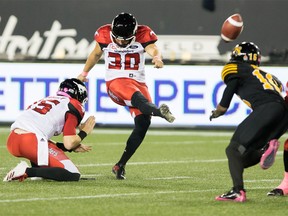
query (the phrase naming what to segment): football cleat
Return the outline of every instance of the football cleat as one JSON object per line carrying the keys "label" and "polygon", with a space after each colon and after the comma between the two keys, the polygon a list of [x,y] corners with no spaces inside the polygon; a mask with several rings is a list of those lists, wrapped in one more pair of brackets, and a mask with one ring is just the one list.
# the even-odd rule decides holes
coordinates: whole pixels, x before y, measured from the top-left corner
{"label": "football cleat", "polygon": [[273,164],[274,163],[276,154],[278,150],[280,144],[277,139],[273,139],[268,144],[267,143],[268,147],[262,155],[260,161],[260,165],[262,169],[266,169],[270,168]]}
{"label": "football cleat", "polygon": [[125,174],[125,166],[121,165],[115,164],[112,169],[112,173],[114,173],[116,177],[116,179],[123,180],[125,180],[126,179]]}
{"label": "football cleat", "polygon": [[236,191],[236,190],[232,188],[229,192],[226,193],[216,197],[215,200],[220,201],[228,201],[241,202],[245,202],[246,200],[246,194],[245,190]]}
{"label": "football cleat", "polygon": [[267,193],[267,196],[284,196],[284,193],[282,189],[276,188]]}
{"label": "football cleat", "polygon": [[8,173],[3,180],[5,182],[9,182],[13,180],[16,180],[23,181],[29,176],[26,173],[26,169],[28,168],[28,164],[24,161],[21,161],[18,165],[9,172]]}
{"label": "football cleat", "polygon": [[159,108],[160,110],[160,112],[163,118],[164,118],[170,123],[174,122],[175,118],[171,112],[170,111],[169,107],[165,104],[161,104]]}

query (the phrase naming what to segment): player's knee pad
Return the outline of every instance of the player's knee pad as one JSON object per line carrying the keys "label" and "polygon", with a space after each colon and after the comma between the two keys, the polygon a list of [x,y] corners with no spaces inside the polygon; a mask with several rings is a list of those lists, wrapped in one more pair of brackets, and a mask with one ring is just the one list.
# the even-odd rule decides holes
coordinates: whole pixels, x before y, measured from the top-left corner
{"label": "player's knee pad", "polygon": [[246,147],[242,145],[237,142],[233,141],[232,140],[226,149],[226,154],[227,156],[232,154],[239,153],[240,153],[241,157],[242,156],[246,153]]}

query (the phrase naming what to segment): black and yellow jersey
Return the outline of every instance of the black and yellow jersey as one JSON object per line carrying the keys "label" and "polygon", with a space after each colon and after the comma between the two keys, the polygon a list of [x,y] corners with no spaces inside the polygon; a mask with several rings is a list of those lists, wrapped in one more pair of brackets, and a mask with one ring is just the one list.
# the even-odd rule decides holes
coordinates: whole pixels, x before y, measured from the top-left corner
{"label": "black and yellow jersey", "polygon": [[283,87],[280,81],[276,77],[271,74],[265,72],[255,65],[250,64],[246,63],[236,62],[228,62],[224,67],[221,74],[221,77],[224,83],[228,86],[230,81],[237,79],[237,88],[234,89],[234,93],[238,95],[241,99],[244,102],[253,109],[255,107],[259,105],[277,100],[283,101],[283,97],[281,96],[281,92]]}

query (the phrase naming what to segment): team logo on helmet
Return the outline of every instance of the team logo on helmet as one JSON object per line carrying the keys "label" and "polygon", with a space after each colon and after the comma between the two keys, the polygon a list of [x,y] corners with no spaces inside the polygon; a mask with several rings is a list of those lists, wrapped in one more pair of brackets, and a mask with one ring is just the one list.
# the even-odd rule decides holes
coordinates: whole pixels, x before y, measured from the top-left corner
{"label": "team logo on helmet", "polygon": [[63,81],[60,85],[58,90],[57,95],[67,96],[75,99],[82,103],[86,103],[88,100],[88,96],[86,87],[84,83],[77,79],[73,78],[71,79],[67,79]]}
{"label": "team logo on helmet", "polygon": [[233,53],[235,56],[238,56],[241,52],[242,47],[240,46],[236,46],[235,48],[234,46]]}
{"label": "team logo on helmet", "polygon": [[232,52],[230,61],[247,62],[245,63],[253,64],[259,66],[260,64],[261,59],[261,55],[260,50],[257,45],[256,45],[252,42],[243,42],[241,43],[236,45],[233,50]]}

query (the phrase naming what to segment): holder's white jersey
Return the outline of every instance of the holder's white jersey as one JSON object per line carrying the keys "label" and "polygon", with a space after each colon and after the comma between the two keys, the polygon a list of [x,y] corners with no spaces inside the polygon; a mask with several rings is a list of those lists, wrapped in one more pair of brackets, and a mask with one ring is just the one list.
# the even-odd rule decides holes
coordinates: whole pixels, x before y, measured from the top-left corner
{"label": "holder's white jersey", "polygon": [[67,111],[73,114],[77,117],[79,122],[81,121],[84,115],[85,110],[81,103],[77,99],[70,98],[63,96],[49,96],[30,105],[16,120],[11,126],[11,130],[18,128],[37,134],[42,134],[47,140],[54,136],[61,134],[65,123],[65,118]]}

